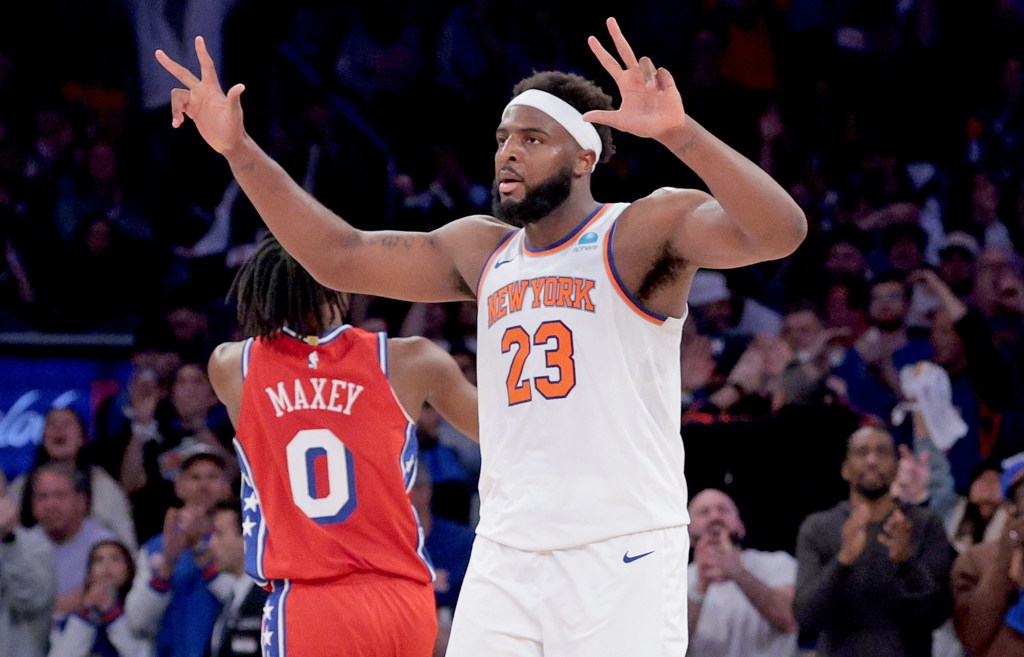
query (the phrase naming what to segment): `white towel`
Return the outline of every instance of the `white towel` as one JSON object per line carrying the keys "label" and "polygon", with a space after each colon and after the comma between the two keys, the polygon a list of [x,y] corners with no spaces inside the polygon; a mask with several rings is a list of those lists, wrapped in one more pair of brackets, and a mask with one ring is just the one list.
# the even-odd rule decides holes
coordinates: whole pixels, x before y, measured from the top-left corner
{"label": "white towel", "polygon": [[904,366],[900,372],[901,390],[908,401],[900,404],[893,411],[893,421],[896,425],[901,423],[907,411],[919,411],[933,443],[941,450],[947,450],[966,434],[968,428],[959,412],[952,404],[951,382],[947,373],[943,368],[930,361],[921,361],[914,364]]}

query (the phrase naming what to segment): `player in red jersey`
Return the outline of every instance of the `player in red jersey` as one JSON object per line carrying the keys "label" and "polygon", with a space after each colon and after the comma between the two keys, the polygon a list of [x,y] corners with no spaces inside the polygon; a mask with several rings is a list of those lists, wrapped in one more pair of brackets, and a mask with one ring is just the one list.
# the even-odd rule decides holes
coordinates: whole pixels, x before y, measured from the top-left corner
{"label": "player in red jersey", "polygon": [[248,339],[219,345],[209,361],[210,378],[237,431],[235,445],[242,472],[243,532],[246,543],[246,570],[256,581],[273,589],[264,612],[262,639],[264,656],[428,657],[432,652],[437,627],[432,586],[433,572],[423,550],[423,533],[408,497],[418,468],[414,420],[426,401],[461,431],[476,438],[478,431],[476,391],[447,352],[425,338],[391,338],[342,324],[347,297],[320,285],[268,234],[237,275],[230,294],[237,298],[239,321]]}

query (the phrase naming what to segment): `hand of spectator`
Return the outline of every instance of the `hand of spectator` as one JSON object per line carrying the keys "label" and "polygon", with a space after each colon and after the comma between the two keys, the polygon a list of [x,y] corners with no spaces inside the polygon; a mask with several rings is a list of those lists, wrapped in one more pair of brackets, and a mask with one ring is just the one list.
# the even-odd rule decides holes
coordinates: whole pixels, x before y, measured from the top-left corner
{"label": "hand of spectator", "polygon": [[958,298],[944,281],[932,269],[921,269],[912,273],[908,278],[908,282],[913,285],[921,285],[926,294],[931,295],[938,299],[941,306],[950,316],[954,322],[962,318],[967,312],[967,306]]}
{"label": "hand of spectator", "polygon": [[911,557],[911,538],[912,522],[897,508],[888,516],[877,539],[888,549],[890,558],[896,563],[903,563]]}
{"label": "hand of spectator", "polygon": [[764,374],[770,382],[780,376],[787,366],[793,359],[795,355],[791,347],[783,339],[766,336],[759,336],[758,340],[761,344],[761,349],[764,360]]}
{"label": "hand of spectator", "polygon": [[210,530],[210,520],[206,509],[195,506],[185,506],[179,510],[178,517],[178,526],[187,546],[192,547],[203,541]]}
{"label": "hand of spectator", "polygon": [[766,360],[764,351],[765,343],[754,340],[743,353],[727,377],[728,382],[736,385],[742,390],[748,393],[757,394],[763,394],[766,375]]}
{"label": "hand of spectator", "polygon": [[866,529],[870,518],[870,508],[865,504],[855,504],[850,515],[841,528],[842,543],[837,554],[837,560],[844,565],[852,565],[861,555],[866,545],[867,535]]}
{"label": "hand of spectator", "polygon": [[710,584],[726,581],[726,577],[716,556],[716,547],[713,540],[706,534],[697,537],[694,547],[694,561],[698,569],[698,589],[701,593],[705,592]]}
{"label": "hand of spectator", "polygon": [[81,603],[83,593],[81,589],[76,589],[59,595],[54,602],[53,609],[54,615],[58,617],[71,613],[82,606]]}
{"label": "hand of spectator", "polygon": [[850,337],[850,329],[847,327],[832,327],[826,329],[820,333],[808,350],[806,357],[808,361],[813,363],[823,370],[830,368],[829,358],[832,349],[841,344],[843,340]]}
{"label": "hand of spectator", "polygon": [[183,124],[186,116],[192,119],[204,140],[217,152],[224,154],[240,145],[245,137],[242,108],[240,98],[245,86],[236,83],[225,95],[221,87],[214,63],[208,52],[202,37],[195,37],[195,47],[200,66],[200,77],[196,77],[191,71],[173,60],[161,50],[156,51],[155,56],[159,63],[184,85],[186,89],[173,89],[171,93],[172,127],[178,128]]}
{"label": "hand of spectator", "polygon": [[155,414],[160,395],[159,385],[156,373],[150,369],[141,369],[133,376],[128,389],[129,404],[132,412],[132,420],[143,424],[151,422],[155,419]]}
{"label": "hand of spectator", "polygon": [[4,490],[0,490],[0,539],[5,538],[13,532],[18,520],[19,513],[17,508],[4,486],[0,486]]}
{"label": "hand of spectator", "polygon": [[81,599],[81,606],[88,609],[94,609],[103,614],[109,611],[116,605],[117,599],[116,592],[113,587],[108,584],[96,582],[88,586]]}
{"label": "hand of spectator", "polygon": [[887,354],[882,342],[880,330],[876,327],[871,327],[864,332],[857,340],[854,345],[854,349],[858,352],[866,364],[870,366],[877,366],[883,362],[887,357],[891,357],[891,353]]}
{"label": "hand of spectator", "polygon": [[157,576],[163,579],[169,579],[177,561],[188,545],[187,537],[181,525],[180,516],[182,510],[174,507],[168,509],[165,515],[162,538],[162,558],[154,566]]}
{"label": "hand of spectator", "polygon": [[681,357],[680,361],[681,373],[681,385],[682,389],[691,393],[706,386],[712,375],[716,365],[713,355],[713,347],[711,339],[705,336],[698,335],[688,341],[684,341],[681,345]]}
{"label": "hand of spectator", "polygon": [[707,540],[709,547],[709,562],[717,567],[723,580],[735,580],[743,570],[741,559],[741,552],[738,546],[733,542],[725,531],[719,530],[710,532]]}
{"label": "hand of spectator", "polygon": [[923,451],[919,454],[915,455],[907,445],[901,444],[899,448],[900,457],[896,477],[891,487],[893,496],[909,504],[920,504],[928,498],[928,486],[930,482],[930,469],[928,463],[928,453]]}

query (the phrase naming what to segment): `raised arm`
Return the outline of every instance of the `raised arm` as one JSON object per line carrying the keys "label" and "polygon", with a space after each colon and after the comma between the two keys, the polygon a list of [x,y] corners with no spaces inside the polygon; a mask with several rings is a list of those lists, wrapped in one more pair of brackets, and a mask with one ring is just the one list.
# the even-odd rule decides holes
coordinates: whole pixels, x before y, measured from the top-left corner
{"label": "raised arm", "polygon": [[711,134],[685,113],[682,100],[671,74],[664,68],[656,68],[649,57],[637,58],[614,18],[608,18],[607,25],[622,64],[594,37],[589,38],[590,49],[617,84],[622,101],[619,110],[587,112],[584,119],[639,136],[658,140],[699,176],[711,191],[710,195],[700,191],[666,189],[637,202],[637,212],[645,216],[644,227],[637,230],[647,233],[667,234],[674,250],[692,265],[715,268],[731,268],[787,256],[797,248],[807,234],[807,223],[803,212],[789,194],[774,180],[754,163]]}
{"label": "raised arm", "polygon": [[196,37],[195,44],[202,76],[198,77],[158,49],[156,59],[186,87],[172,91],[172,127],[180,127],[188,116],[210,146],[225,157],[238,183],[267,225],[285,248],[323,285],[341,290],[415,301],[448,301],[474,298],[476,280],[490,252],[509,229],[487,217],[469,217],[451,223],[431,233],[387,231],[361,231],[348,224],[302,189],[245,131],[240,99],[245,86],[237,83],[224,94],[202,37]]}

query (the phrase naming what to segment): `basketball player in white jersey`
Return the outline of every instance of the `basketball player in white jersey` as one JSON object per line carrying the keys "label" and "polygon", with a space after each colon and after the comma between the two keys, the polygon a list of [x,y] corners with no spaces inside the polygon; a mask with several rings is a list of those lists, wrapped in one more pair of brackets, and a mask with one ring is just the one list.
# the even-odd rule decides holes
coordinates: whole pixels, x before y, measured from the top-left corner
{"label": "basketball player in white jersey", "polygon": [[[618,60],[593,36],[589,47],[618,86],[622,101],[618,110],[595,83],[559,71],[536,74],[517,85],[496,129],[494,215],[460,218],[430,233],[358,230],[309,197],[244,131],[239,84],[224,93],[201,37],[196,39],[201,78],[159,52],[156,58],[187,87],[172,92],[173,127],[191,118],[208,144],[226,157],[239,184],[285,247],[322,283],[341,290],[422,302],[478,301],[478,378],[482,458],[480,522],[447,653],[451,657],[603,657],[684,655],[686,646],[687,499],[679,425],[679,342],[690,282],[697,269],[737,267],[790,255],[806,236],[806,219],[794,200],[761,169],[706,131],[686,113],[671,74],[633,53],[614,18],[607,21]],[[590,191],[591,173],[612,155],[611,128],[659,141],[702,178],[710,192],[666,187],[630,204],[599,202]],[[406,116],[432,130],[428,108]]]}

